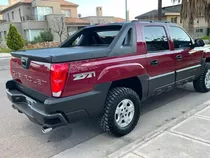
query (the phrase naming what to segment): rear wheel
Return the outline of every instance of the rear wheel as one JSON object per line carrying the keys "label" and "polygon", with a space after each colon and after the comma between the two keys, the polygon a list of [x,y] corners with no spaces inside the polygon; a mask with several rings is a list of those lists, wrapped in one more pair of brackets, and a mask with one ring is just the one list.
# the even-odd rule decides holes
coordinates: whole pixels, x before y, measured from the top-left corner
{"label": "rear wheel", "polygon": [[99,122],[103,130],[116,136],[122,136],[127,134],[131,132],[135,127],[139,119],[140,113],[140,101],[139,97],[137,93],[131,89],[122,87],[118,87],[118,88],[111,89],[107,97],[103,113],[100,117]]}
{"label": "rear wheel", "polygon": [[200,92],[205,93],[210,91],[210,73],[209,64],[206,64],[203,69],[201,74],[198,79],[194,80],[193,83],[194,87],[197,92]]}

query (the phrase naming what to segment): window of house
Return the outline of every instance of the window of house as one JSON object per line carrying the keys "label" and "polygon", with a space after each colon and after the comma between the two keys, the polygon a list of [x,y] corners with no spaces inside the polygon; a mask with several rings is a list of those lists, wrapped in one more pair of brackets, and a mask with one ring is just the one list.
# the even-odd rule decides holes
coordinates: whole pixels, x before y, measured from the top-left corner
{"label": "window of house", "polygon": [[30,41],[33,41],[35,37],[39,36],[41,32],[45,31],[43,30],[29,30],[29,33]]}
{"label": "window of house", "polygon": [[34,9],[34,13],[36,20],[40,20],[41,21],[45,20],[45,15],[48,15],[53,13],[53,8],[51,7],[35,7]]}
{"label": "window of house", "polygon": [[71,17],[71,11],[68,9],[64,10],[62,10],[62,14],[66,15],[64,16],[67,17]]}
{"label": "window of house", "polygon": [[171,18],[171,22],[173,23],[177,23],[177,17],[173,17],[175,18]]}
{"label": "window of house", "polygon": [[177,23],[177,17],[174,18],[174,23]]}
{"label": "window of house", "polygon": [[12,11],[12,19],[14,19],[14,11]]}
{"label": "window of house", "polygon": [[168,38],[167,37],[166,32],[164,28],[160,26],[147,26],[145,27],[144,28],[144,36],[146,43],[148,53],[149,52],[156,51],[169,50]]}
{"label": "window of house", "polygon": [[10,22],[10,17],[8,12],[7,14],[8,22]]}
{"label": "window of house", "polygon": [[196,33],[203,33],[203,29],[196,29]]}
{"label": "window of house", "polygon": [[19,12],[20,20],[23,21],[21,13],[21,9],[19,9]]}
{"label": "window of house", "polygon": [[39,36],[41,31],[42,32],[45,30],[32,30],[28,29],[30,30],[24,30],[25,38],[26,36],[27,41],[33,41],[35,37]]}
{"label": "window of house", "polygon": [[5,40],[7,36],[7,32],[5,31],[4,31],[4,36]]}
{"label": "window of house", "polygon": [[2,33],[0,31],[0,44],[3,39],[2,38]]}
{"label": "window of house", "polygon": [[192,41],[191,39],[184,30],[179,27],[173,26],[169,28],[170,30],[171,36],[174,43],[174,45],[175,49],[189,47],[192,45]]}

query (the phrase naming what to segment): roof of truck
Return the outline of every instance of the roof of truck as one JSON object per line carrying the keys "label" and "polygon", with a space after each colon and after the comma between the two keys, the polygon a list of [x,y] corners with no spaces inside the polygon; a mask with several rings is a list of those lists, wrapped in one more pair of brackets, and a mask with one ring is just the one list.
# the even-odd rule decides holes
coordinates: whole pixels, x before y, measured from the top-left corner
{"label": "roof of truck", "polygon": [[96,27],[105,26],[117,26],[121,25],[121,26],[126,24],[135,23],[133,22],[143,23],[147,23],[162,24],[166,24],[167,23],[174,24],[169,21],[161,21],[155,20],[157,21],[151,20],[134,20],[130,22],[115,22],[111,23],[99,24],[92,25],[85,27],[88,28]]}

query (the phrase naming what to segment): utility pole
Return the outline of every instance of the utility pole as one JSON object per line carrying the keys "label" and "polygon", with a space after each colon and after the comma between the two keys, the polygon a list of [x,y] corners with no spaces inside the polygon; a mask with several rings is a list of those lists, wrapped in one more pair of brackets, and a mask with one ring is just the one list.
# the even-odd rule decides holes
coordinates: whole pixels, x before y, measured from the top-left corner
{"label": "utility pole", "polygon": [[125,0],[125,15],[126,23],[128,21],[127,10],[127,0]]}
{"label": "utility pole", "polygon": [[161,20],[162,18],[162,0],[158,0],[158,20]]}

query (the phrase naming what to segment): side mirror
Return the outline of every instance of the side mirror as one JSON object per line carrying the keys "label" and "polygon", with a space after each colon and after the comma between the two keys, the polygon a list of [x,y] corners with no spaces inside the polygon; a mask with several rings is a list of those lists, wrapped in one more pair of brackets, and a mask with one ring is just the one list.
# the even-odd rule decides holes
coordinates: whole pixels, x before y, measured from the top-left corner
{"label": "side mirror", "polygon": [[196,39],[195,42],[195,47],[203,47],[205,44],[203,40],[201,39]]}

